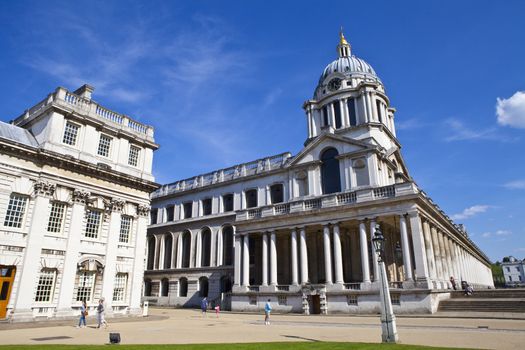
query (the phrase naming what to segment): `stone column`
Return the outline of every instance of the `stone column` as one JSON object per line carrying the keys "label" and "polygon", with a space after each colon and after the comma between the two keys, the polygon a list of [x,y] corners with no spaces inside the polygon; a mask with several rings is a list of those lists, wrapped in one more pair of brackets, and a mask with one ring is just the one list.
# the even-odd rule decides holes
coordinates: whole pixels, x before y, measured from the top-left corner
{"label": "stone column", "polygon": [[323,233],[324,251],[325,273],[325,279],[327,284],[332,284],[332,277],[331,254],[330,231],[329,225],[327,223],[323,228]]}
{"label": "stone column", "polygon": [[142,288],[144,276],[144,265],[145,249],[147,233],[148,219],[150,211],[149,205],[141,204],[137,206],[137,225],[135,249],[133,265],[133,274],[131,280],[128,284],[131,288],[130,311],[131,314],[141,314],[142,312],[141,307],[140,309],[142,294]]}
{"label": "stone column", "polygon": [[303,227],[301,228],[300,229],[300,254],[301,276],[301,284],[305,284],[309,281],[308,272],[308,257],[307,252],[306,235],[305,228]]}
{"label": "stone column", "polygon": [[202,257],[202,233],[199,231],[196,236],[196,249],[195,266],[196,268],[200,268],[201,267]]}
{"label": "stone column", "polygon": [[171,261],[170,268],[172,269],[176,267],[177,255],[177,243],[176,236],[172,233],[170,233],[170,234],[172,238],[172,245],[171,250],[172,248]]}
{"label": "stone column", "polygon": [[183,245],[183,233],[179,233],[177,237],[177,253],[176,268],[180,268],[179,269],[182,267],[182,263]]}
{"label": "stone column", "polygon": [[440,231],[438,231],[438,239],[441,255],[441,259],[443,268],[443,272],[444,276],[443,280],[446,286],[448,286],[448,278],[450,277],[449,266],[447,260],[446,254],[447,254],[445,249],[443,233]]}
{"label": "stone column", "polygon": [[297,253],[297,234],[295,229],[293,229],[291,233],[291,254],[292,272],[291,270],[292,276],[292,285],[297,285],[298,283],[298,274]]}
{"label": "stone column", "polygon": [[334,104],[333,102],[328,105],[328,106],[330,121],[330,125],[334,128],[332,129],[336,129],[335,117],[334,108]]}
{"label": "stone column", "polygon": [[102,295],[105,299],[106,306],[108,315],[112,313],[112,304],[114,283],[116,275],[117,253],[121,221],[121,213],[125,203],[125,201],[120,199],[113,199],[111,202],[106,204],[106,212],[110,211],[108,239],[106,246],[106,253],[102,289]]}
{"label": "stone column", "polygon": [[451,252],[449,248],[449,239],[448,235],[444,234],[443,238],[444,240],[444,245],[446,253],[446,257],[447,261],[449,274],[447,277],[449,278],[454,275],[454,268],[452,260]]}
{"label": "stone column", "polygon": [[[372,258],[373,264],[373,272],[374,282],[380,281],[379,280],[379,272],[377,254],[373,248],[373,244],[371,243],[372,248],[372,252],[373,260]],[[375,233],[376,222],[375,219],[371,219],[370,224],[370,240],[372,243],[372,238],[374,237]]]}
{"label": "stone column", "polygon": [[237,233],[234,237],[235,242],[234,245],[234,262],[235,266],[234,267],[234,285],[236,286],[240,286],[241,284],[241,268],[242,270],[241,261],[242,250],[241,245],[241,238]]}
{"label": "stone column", "polygon": [[314,136],[313,133],[313,129],[312,112],[311,107],[307,107],[307,112],[308,130],[308,137],[311,138]]}
{"label": "stone column", "polygon": [[246,233],[243,237],[243,274],[242,285],[246,287],[250,286],[249,281],[249,272],[250,268],[249,263],[250,265],[249,252],[249,237]]}
{"label": "stone column", "polygon": [[426,253],[427,261],[429,269],[429,273],[432,280],[436,280],[436,273],[435,266],[434,253],[431,239],[430,228],[429,222],[425,220],[423,224],[424,242],[425,240]]}
{"label": "stone column", "polygon": [[[85,214],[85,206],[90,196],[90,193],[82,190],[74,190],[72,194],[72,206],[69,233],[67,231],[67,240],[62,277],[59,292],[59,296],[56,317],[63,317],[71,316],[72,311],[71,307],[72,303],[74,289],[75,287],[74,283],[77,271],[77,265],[79,258],[79,253],[81,241],[83,221]],[[135,257],[135,262],[137,261],[138,257]],[[143,261],[141,267],[144,268]],[[149,215],[149,210],[146,215]],[[141,252],[136,251],[136,254]],[[141,251],[142,255],[145,253]],[[144,246],[141,248],[144,250]]]}
{"label": "stone column", "polygon": [[435,260],[436,264],[436,271],[437,279],[441,281],[445,281],[444,280],[443,266],[441,256],[441,252],[439,244],[438,234],[436,229],[433,225],[431,228],[431,233],[434,251]]}
{"label": "stone column", "polygon": [[427,262],[425,255],[425,248],[423,235],[419,213],[416,211],[409,213],[409,217],[412,236],[415,261],[415,269],[417,278],[416,281],[417,283],[421,283],[423,288],[430,288],[428,269]]}
{"label": "stone column", "polygon": [[413,274],[411,258],[409,244],[407,229],[405,216],[401,214],[399,218],[400,222],[400,226],[401,240],[403,255],[403,263],[405,275],[405,281],[409,281],[413,280]]}
{"label": "stone column", "polygon": [[159,235],[159,250],[158,269],[160,270],[164,269],[165,241],[165,235]]}
{"label": "stone column", "polygon": [[268,236],[266,232],[262,234],[262,285],[267,287],[268,283]]}
{"label": "stone column", "polygon": [[222,266],[223,264],[223,235],[222,228],[223,227],[219,228],[217,232],[216,247],[217,247],[216,254],[216,266]]}
{"label": "stone column", "polygon": [[349,113],[348,106],[348,98],[346,98],[341,101],[344,113],[342,113],[344,120],[344,125],[345,127],[349,127],[350,125]]}
{"label": "stone column", "polygon": [[[12,315],[12,319],[19,321],[25,320],[32,321],[32,305],[41,267],[40,257],[46,231],[50,199],[55,190],[55,185],[43,181],[39,181],[34,184],[34,190],[33,195],[35,198],[29,227],[30,231],[27,237],[25,252],[21,266],[19,284],[17,289],[15,306]],[[29,199],[26,202],[26,214],[30,206]],[[71,283],[67,279],[64,283]],[[74,266],[76,269],[76,262]]]}
{"label": "stone column", "polygon": [[452,275],[456,280],[458,276],[458,270],[456,262],[457,262],[455,255],[454,249],[453,247],[453,243],[452,239],[448,238],[447,241],[447,245],[451,262]]}
{"label": "stone column", "polygon": [[335,267],[334,265],[335,275],[335,283],[340,284],[344,284],[343,271],[342,250],[341,245],[339,225],[337,223],[333,225],[333,237],[334,261]]}
{"label": "stone column", "polygon": [[270,284],[275,287],[278,283],[277,274],[277,255],[276,240],[276,236],[275,231],[271,231],[270,246]]}
{"label": "stone column", "polygon": [[364,283],[370,283],[370,279],[369,262],[367,240],[366,228],[365,224],[362,220],[359,225],[360,239],[361,261],[363,280]]}

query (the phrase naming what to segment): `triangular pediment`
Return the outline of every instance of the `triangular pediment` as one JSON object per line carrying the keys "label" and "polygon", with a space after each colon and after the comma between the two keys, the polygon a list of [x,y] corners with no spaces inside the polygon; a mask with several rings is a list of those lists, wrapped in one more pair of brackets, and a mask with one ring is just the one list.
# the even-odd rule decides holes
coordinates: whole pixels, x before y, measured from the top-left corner
{"label": "triangular pediment", "polygon": [[377,147],[371,144],[337,135],[327,133],[319,136],[304,147],[293,159],[288,165],[291,166],[310,163],[319,160],[321,153],[326,149],[332,147],[338,149],[339,155],[375,149]]}

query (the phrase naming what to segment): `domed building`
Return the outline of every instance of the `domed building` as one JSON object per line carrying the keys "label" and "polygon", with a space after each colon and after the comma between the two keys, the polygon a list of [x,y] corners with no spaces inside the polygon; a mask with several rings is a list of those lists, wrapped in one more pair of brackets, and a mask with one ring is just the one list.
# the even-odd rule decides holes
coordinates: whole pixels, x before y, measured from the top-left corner
{"label": "domed building", "polygon": [[401,145],[396,136],[393,108],[380,79],[370,64],[353,54],[350,45],[341,32],[337,49],[338,57],[323,70],[312,99],[304,103],[308,134],[303,148],[298,154],[282,153],[164,185],[152,194],[151,224],[148,230],[147,268],[145,273],[144,298],[159,305],[197,307],[203,297],[224,308],[240,311],[260,311],[269,298],[275,311],[305,313],[377,313],[380,306],[377,256],[370,242],[378,226],[386,238],[384,258],[395,313],[429,313],[437,311],[438,301],[449,297],[452,286],[449,281],[452,275],[458,281],[464,280],[478,288],[493,287],[489,258],[470,240],[462,226],[454,223],[417,185],[410,175],[401,153]]}

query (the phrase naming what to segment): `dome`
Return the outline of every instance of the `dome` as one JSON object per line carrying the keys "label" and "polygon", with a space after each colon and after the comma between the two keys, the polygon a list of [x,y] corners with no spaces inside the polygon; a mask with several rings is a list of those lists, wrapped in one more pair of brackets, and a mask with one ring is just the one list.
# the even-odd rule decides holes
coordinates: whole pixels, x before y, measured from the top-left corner
{"label": "dome", "polygon": [[335,60],[326,66],[320,78],[320,82],[324,81],[325,78],[334,73],[340,73],[346,76],[349,76],[355,74],[361,74],[368,75],[378,80],[378,78],[372,66],[362,59],[352,55],[353,56],[340,57]]}

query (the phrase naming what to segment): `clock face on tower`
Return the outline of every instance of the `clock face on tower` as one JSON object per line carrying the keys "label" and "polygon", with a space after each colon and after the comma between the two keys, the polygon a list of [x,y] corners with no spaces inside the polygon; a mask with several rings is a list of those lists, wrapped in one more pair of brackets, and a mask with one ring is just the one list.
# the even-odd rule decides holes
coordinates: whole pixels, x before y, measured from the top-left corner
{"label": "clock face on tower", "polygon": [[328,84],[328,88],[330,91],[334,91],[338,90],[341,86],[341,79],[337,78],[333,78],[335,79],[330,80]]}

